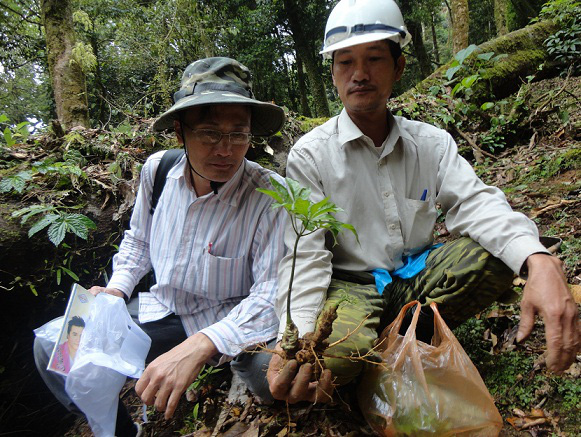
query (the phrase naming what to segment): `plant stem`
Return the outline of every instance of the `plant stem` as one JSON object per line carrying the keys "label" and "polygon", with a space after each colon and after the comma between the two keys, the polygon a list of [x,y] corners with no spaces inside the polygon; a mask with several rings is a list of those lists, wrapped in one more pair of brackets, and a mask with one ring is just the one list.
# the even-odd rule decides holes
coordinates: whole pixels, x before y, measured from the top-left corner
{"label": "plant stem", "polygon": [[292,320],[291,315],[290,307],[291,303],[291,294],[294,277],[295,268],[298,243],[303,233],[297,233],[297,235],[294,246],[293,251],[293,257],[290,277],[289,284],[287,295],[287,318],[286,325],[288,326],[294,323]]}

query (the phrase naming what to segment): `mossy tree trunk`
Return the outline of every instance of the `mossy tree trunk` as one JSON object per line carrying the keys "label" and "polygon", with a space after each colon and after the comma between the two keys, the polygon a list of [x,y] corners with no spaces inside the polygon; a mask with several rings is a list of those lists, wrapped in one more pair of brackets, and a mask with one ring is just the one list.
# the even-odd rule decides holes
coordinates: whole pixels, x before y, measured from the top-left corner
{"label": "mossy tree trunk", "polygon": [[52,83],[57,115],[61,124],[66,130],[78,126],[89,127],[89,117],[87,95],[85,76],[79,64],[74,60],[72,51],[76,42],[75,33],[73,25],[71,4],[69,0],[41,0],[42,17],[45,30],[49,71]]}
{"label": "mossy tree trunk", "polygon": [[437,66],[440,64],[440,60],[438,44],[436,31],[435,26],[435,15],[432,11],[431,18],[431,32],[433,48],[434,60]]}
{"label": "mossy tree trunk", "polygon": [[497,36],[501,36],[507,34],[508,32],[507,20],[508,0],[494,0],[494,9],[495,21]]}
{"label": "mossy tree trunk", "polygon": [[301,5],[294,1],[290,0],[284,0],[283,3],[285,12],[287,16],[294,43],[297,54],[302,60],[306,73],[310,89],[313,99],[314,107],[317,117],[330,117],[330,112],[324,84],[319,68],[320,67],[312,40],[312,35],[308,35],[304,33],[300,12]]}
{"label": "mossy tree trunk", "polygon": [[[483,79],[477,82],[473,88],[474,93],[471,98],[476,102],[490,100],[493,96],[499,99],[511,94],[522,84],[526,76],[537,73],[540,65],[548,60],[548,55],[543,45],[543,41],[558,30],[557,25],[550,21],[542,21],[481,44],[479,53],[484,52],[493,52],[497,54],[508,54],[506,58],[491,66],[480,73]],[[431,86],[437,85],[445,80],[445,74],[453,60],[451,60],[403,95],[402,100],[413,93],[427,93]],[[478,72],[470,68],[470,57],[465,63],[468,68],[462,70],[462,74],[459,78],[468,76]],[[543,70],[550,71],[550,65]]]}
{"label": "mossy tree trunk", "polygon": [[297,77],[300,98],[300,102],[301,114],[306,117],[313,117],[309,106],[305,81],[304,75],[303,64],[301,57],[297,55],[296,59]]}
{"label": "mossy tree trunk", "polygon": [[468,0],[451,0],[450,2],[452,17],[453,50],[455,54],[468,46],[469,22]]}

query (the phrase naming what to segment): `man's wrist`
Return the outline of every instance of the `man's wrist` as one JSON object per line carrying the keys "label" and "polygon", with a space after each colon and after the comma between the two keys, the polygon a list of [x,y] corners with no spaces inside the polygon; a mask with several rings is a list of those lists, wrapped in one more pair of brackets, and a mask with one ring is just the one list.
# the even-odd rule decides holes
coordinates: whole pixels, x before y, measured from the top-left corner
{"label": "man's wrist", "polygon": [[523,278],[528,278],[529,273],[534,264],[538,262],[544,262],[547,260],[540,257],[552,257],[551,253],[541,252],[537,252],[528,256],[522,266],[519,272],[519,276]]}

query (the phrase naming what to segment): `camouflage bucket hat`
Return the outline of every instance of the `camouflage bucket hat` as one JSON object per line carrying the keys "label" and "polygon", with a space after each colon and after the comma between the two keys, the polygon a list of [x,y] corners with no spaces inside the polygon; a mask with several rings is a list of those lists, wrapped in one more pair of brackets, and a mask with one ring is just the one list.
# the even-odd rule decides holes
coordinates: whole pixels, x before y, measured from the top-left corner
{"label": "camouflage bucket hat", "polygon": [[182,77],[180,90],[174,94],[174,105],[157,119],[152,128],[157,131],[173,128],[173,121],[178,118],[180,112],[196,106],[219,104],[238,104],[250,106],[252,112],[251,121],[251,131],[253,135],[262,136],[272,135],[281,129],[285,120],[284,112],[282,108],[274,104],[259,101],[254,98],[251,87],[251,78],[249,69],[233,59],[222,57],[213,57],[199,60],[189,65],[186,69]]}

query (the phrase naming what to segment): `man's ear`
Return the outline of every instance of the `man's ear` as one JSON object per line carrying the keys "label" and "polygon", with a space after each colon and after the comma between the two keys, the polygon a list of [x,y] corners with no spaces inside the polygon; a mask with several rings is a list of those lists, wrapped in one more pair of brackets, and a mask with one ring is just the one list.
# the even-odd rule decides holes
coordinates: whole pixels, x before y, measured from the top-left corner
{"label": "man's ear", "polygon": [[174,123],[174,130],[176,134],[177,139],[179,144],[184,144],[184,142],[183,138],[181,134],[182,134],[181,124],[180,124],[179,120],[174,120],[173,125]]}
{"label": "man's ear", "polygon": [[396,63],[396,73],[395,80],[398,81],[400,80],[404,72],[406,61],[405,57],[402,54],[398,59]]}
{"label": "man's ear", "polygon": [[333,72],[334,62],[334,58],[333,61],[330,66],[331,75],[332,77],[333,85],[336,86],[335,79]]}

